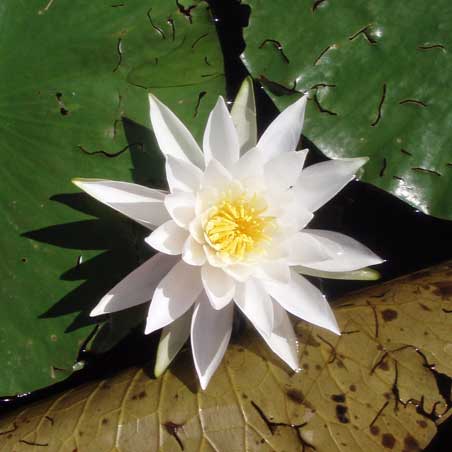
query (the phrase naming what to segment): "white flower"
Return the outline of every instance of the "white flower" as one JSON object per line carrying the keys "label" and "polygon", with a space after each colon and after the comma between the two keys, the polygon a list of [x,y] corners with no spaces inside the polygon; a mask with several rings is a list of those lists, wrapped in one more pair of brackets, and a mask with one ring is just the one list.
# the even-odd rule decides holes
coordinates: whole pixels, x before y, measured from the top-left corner
{"label": "white flower", "polygon": [[382,262],[380,258],[355,240],[336,232],[306,229],[315,211],[329,200],[351,180],[367,158],[327,161],[302,170],[307,150],[296,151],[302,128],[307,97],[303,97],[282,112],[257,141],[254,97],[251,82],[246,80],[230,114],[221,96],[211,112],[205,130],[202,150],[180,120],[154,96],[150,95],[150,118],[159,146],[166,158],[166,172],[170,193],[129,183],[104,180],[75,179],[74,183],[95,198],[153,231],[145,241],[158,252],[108,292],[92,312],[92,316],[115,312],[151,300],[145,333],[163,328],[157,365],[157,374],[168,364],[190,335],[194,362],[203,389],[222,360],[231,335],[234,303],[238,306],[274,352],[294,370],[299,368],[295,335],[287,312],[340,335],[333,312],[322,293],[299,273],[304,271],[310,275],[351,271]]}

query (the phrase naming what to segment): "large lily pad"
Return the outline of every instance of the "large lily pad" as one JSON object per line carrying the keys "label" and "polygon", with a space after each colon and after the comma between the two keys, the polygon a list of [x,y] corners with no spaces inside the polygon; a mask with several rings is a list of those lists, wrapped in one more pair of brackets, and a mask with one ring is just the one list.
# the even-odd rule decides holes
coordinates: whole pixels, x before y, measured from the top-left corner
{"label": "large lily pad", "polygon": [[[344,298],[336,305],[335,310],[342,332],[340,337],[302,322],[296,325],[300,346],[300,358],[303,371],[296,375],[282,364],[252,331],[229,348],[221,366],[204,392],[198,388],[188,349],[159,380],[151,379],[144,369],[131,369],[113,378],[85,385],[7,416],[0,423],[0,451],[29,451],[31,446],[46,446],[46,451],[94,451],[98,452],[165,451],[281,451],[329,452],[334,450],[351,452],[388,450],[410,452],[422,450],[436,433],[436,425],[450,416],[451,337],[452,317],[452,263],[377,286]],[[449,384],[439,386],[440,380]]]}
{"label": "large lily pad", "polygon": [[249,25],[244,31],[246,47],[242,58],[252,75],[259,80],[280,109],[295,100],[299,92],[310,91],[311,99],[304,132],[329,158],[371,156],[362,179],[391,193],[425,213],[452,220],[452,150],[450,146],[452,135],[452,96],[449,86],[449,75],[452,71],[451,40],[449,26],[452,21],[452,4],[446,0],[439,0],[434,7],[422,0],[414,0],[410,3],[387,0],[344,0],[340,1],[320,0],[300,2],[247,0],[252,10]]}
{"label": "large lily pad", "polygon": [[[0,77],[0,221],[2,258],[0,264],[1,295],[0,318],[0,395],[26,392],[49,384],[69,373],[81,341],[87,334],[87,328],[65,335],[65,328],[74,330],[87,323],[86,313],[104,292],[138,264],[143,257],[141,246],[143,230],[74,192],[69,180],[76,176],[120,179],[155,185],[162,184],[163,164],[149,127],[147,89],[151,89],[200,135],[208,112],[224,89],[222,58],[214,24],[207,3],[194,1],[189,8],[178,2],[134,0],[119,2],[103,0],[30,0],[26,2],[2,0],[0,7],[2,70]],[[119,335],[103,334],[101,348],[107,348]]]}

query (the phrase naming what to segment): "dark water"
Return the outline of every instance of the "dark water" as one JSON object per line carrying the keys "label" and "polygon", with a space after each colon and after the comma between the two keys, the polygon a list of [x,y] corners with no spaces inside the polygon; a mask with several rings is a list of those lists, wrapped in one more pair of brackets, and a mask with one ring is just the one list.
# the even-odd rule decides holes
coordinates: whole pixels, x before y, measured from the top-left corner
{"label": "dark water", "polygon": [[[365,244],[387,261],[379,267],[384,281],[452,258],[452,223],[427,216],[417,211],[396,198],[372,186],[358,182],[353,182],[316,214],[314,226],[339,231],[351,236]],[[23,397],[0,400],[0,411],[5,412],[67,389],[96,378],[103,378],[131,365],[141,365],[149,361],[149,350],[155,349],[155,336],[145,337],[140,331],[136,331],[110,352],[95,358],[82,349],[78,359],[86,361],[87,365],[84,370],[77,373],[64,382]],[[249,8],[234,0],[211,0],[210,3],[217,21],[218,30],[225,58],[225,69],[227,81],[227,92],[229,99],[233,99],[241,82],[248,73],[238,57],[244,48],[241,28],[247,25],[249,14]],[[278,112],[273,104],[261,88],[256,85],[256,100],[259,113],[259,128],[261,132]],[[370,283],[362,282],[335,281],[322,281],[322,288],[329,298],[333,299],[347,292],[364,287]],[[426,450],[432,452],[451,450],[452,438],[452,419],[441,426],[437,436]],[[310,149],[308,165],[325,159],[312,143],[303,137],[303,144]],[[450,380],[442,381],[443,389],[447,390]]]}

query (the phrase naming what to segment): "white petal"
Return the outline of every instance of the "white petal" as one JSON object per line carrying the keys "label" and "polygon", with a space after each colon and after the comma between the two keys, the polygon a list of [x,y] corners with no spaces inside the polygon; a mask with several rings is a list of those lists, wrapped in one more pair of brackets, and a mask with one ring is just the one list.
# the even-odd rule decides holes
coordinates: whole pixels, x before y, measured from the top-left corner
{"label": "white petal", "polygon": [[[314,215],[302,205],[293,203],[289,203],[289,205],[283,206],[284,212],[279,218],[280,223],[285,226],[290,226],[286,233],[287,235],[291,232],[295,233],[295,232],[299,231],[307,226],[309,222],[313,219]],[[271,211],[267,214],[271,215],[273,213]]]}
{"label": "white petal", "polygon": [[217,253],[210,245],[204,245],[203,248],[208,262],[211,266],[220,268],[224,267],[225,263],[223,260]]}
{"label": "white petal", "polygon": [[177,258],[162,253],[158,253],[149,259],[128,275],[105,295],[94,309],[91,311],[90,316],[95,316],[118,311],[132,307],[146,302],[150,300],[156,287],[165,274],[176,264]]}
{"label": "white petal", "polygon": [[274,189],[284,190],[295,185],[296,182],[301,173],[305,159],[307,154],[307,150],[300,151],[297,151],[282,153],[273,158],[265,164],[264,169],[265,178],[271,182],[273,190]]}
{"label": "white petal", "polygon": [[156,362],[154,368],[154,373],[157,378],[163,374],[190,336],[190,327],[192,314],[192,310],[188,310],[187,312],[170,324],[163,328],[159,342],[156,357]]}
{"label": "white petal", "polygon": [[303,170],[294,188],[297,199],[301,203],[309,210],[313,212],[322,206],[338,193],[343,187],[355,177],[355,173],[369,160],[367,158],[356,158],[332,160],[312,165]]}
{"label": "white petal", "polygon": [[290,367],[295,371],[298,371],[300,367],[297,350],[297,340],[289,317],[283,308],[278,303],[274,302],[273,304],[274,320],[274,326],[271,335],[265,335],[263,331],[259,331],[265,341],[274,353],[282,359]]}
{"label": "white petal", "polygon": [[173,220],[170,220],[160,226],[147,237],[145,238],[145,242],[153,248],[166,254],[177,255],[181,254],[183,249],[184,243],[188,236],[188,232],[184,229],[179,227]]}
{"label": "white petal", "polygon": [[358,270],[341,272],[331,272],[313,269],[307,267],[301,266],[294,266],[293,269],[298,273],[304,275],[313,276],[323,278],[346,280],[374,281],[381,279],[381,275],[378,271],[368,267],[363,268]]}
{"label": "white petal", "polygon": [[261,284],[256,280],[251,278],[245,283],[241,284],[237,284],[236,292],[234,296],[234,300],[237,305],[255,327],[257,329],[267,336],[271,334],[273,326],[273,302]]}
{"label": "white petal", "polygon": [[324,271],[340,272],[357,270],[367,266],[379,264],[384,261],[368,248],[357,241],[345,235],[331,231],[309,229],[303,232],[310,235],[321,243],[323,247],[333,258],[316,262],[311,262],[302,264],[303,266]]}
{"label": "white petal", "polygon": [[166,174],[169,187],[171,191],[196,192],[199,188],[202,177],[202,171],[190,162],[181,160],[168,155],[166,162]]}
{"label": "white petal", "polygon": [[226,304],[230,303],[235,292],[235,287],[236,285],[233,279],[221,269],[207,264],[202,267],[201,272],[201,276],[204,288],[213,308],[218,310],[223,308]]}
{"label": "white petal", "polygon": [[287,283],[290,279],[290,272],[288,264],[285,260],[274,260],[268,262],[262,263],[258,268],[258,275],[259,279],[271,281],[275,281],[283,283]]}
{"label": "white petal", "polygon": [[196,200],[194,195],[192,193],[182,192],[177,192],[166,196],[164,202],[165,206],[172,218],[176,223],[180,227],[187,229],[190,223],[194,218],[195,212],[195,204]]}
{"label": "white petal", "polygon": [[187,264],[198,266],[203,265],[206,261],[206,256],[202,245],[197,242],[192,236],[191,236],[186,239],[183,249],[182,258]]}
{"label": "white petal", "polygon": [[292,270],[291,273],[291,279],[289,283],[285,284],[274,282],[264,282],[264,286],[270,295],[285,309],[296,316],[309,322],[327,329],[339,335],[340,331],[330,306],[323,294],[307,280]]}
{"label": "white petal", "polygon": [[224,166],[221,163],[214,159],[211,159],[207,165],[202,180],[201,185],[203,189],[213,187],[220,189],[227,185],[231,182],[231,176]]}
{"label": "white petal", "polygon": [[229,168],[239,159],[240,151],[237,133],[230,114],[222,97],[220,96],[214,108],[210,114],[208,120],[204,134],[203,141],[203,147],[206,166],[212,158],[218,160],[224,167]]}
{"label": "white petal", "polygon": [[243,154],[256,145],[257,139],[256,109],[252,77],[246,77],[243,82],[235,99],[231,111],[231,116],[237,132],[241,154]]}
{"label": "white petal", "polygon": [[73,183],[94,198],[147,227],[153,229],[169,219],[169,215],[163,203],[165,195],[163,191],[153,189],[135,184],[125,182],[95,179],[84,179],[78,178],[72,180]]}
{"label": "white petal", "polygon": [[220,364],[228,345],[231,336],[233,316],[233,304],[231,303],[220,310],[216,310],[212,308],[204,292],[200,297],[196,305],[192,319],[191,332],[191,337],[192,349],[195,366],[200,382],[202,389],[206,388],[212,376]]}
{"label": "white petal", "polygon": [[190,308],[201,293],[202,289],[199,267],[189,265],[182,261],[179,261],[160,282],[156,288],[149,308],[146,325],[145,334],[148,334],[169,324],[182,315]]}
{"label": "white petal", "polygon": [[201,220],[199,216],[198,216],[194,218],[194,220],[190,223],[189,228],[189,230],[191,235],[198,243],[202,244],[205,242],[204,233],[204,232]]}
{"label": "white petal", "polygon": [[305,95],[281,112],[273,122],[269,126],[259,140],[257,147],[264,152],[267,160],[272,158],[281,153],[295,151],[300,138],[304,120],[304,116],[308,95]]}
{"label": "white petal", "polygon": [[263,168],[264,170],[264,156],[260,149],[255,147],[251,149],[242,156],[234,165],[231,170],[231,174],[236,178],[240,180],[245,180],[250,178],[263,177],[264,175]]}
{"label": "white petal", "polygon": [[222,269],[227,273],[234,279],[239,282],[243,282],[247,281],[249,277],[253,274],[254,270],[253,266],[242,264],[234,264],[226,266]]}
{"label": "white petal", "polygon": [[171,156],[185,161],[189,161],[200,168],[204,168],[204,161],[202,151],[189,131],[173,112],[154,96],[149,93],[150,112],[150,116],[153,130],[162,153],[166,156]]}
{"label": "white petal", "polygon": [[310,234],[305,231],[298,232],[291,237],[288,241],[289,254],[288,258],[288,264],[292,266],[295,265],[303,265],[315,262],[324,261],[333,257],[334,255],[328,247],[324,247],[320,241],[314,235]]}

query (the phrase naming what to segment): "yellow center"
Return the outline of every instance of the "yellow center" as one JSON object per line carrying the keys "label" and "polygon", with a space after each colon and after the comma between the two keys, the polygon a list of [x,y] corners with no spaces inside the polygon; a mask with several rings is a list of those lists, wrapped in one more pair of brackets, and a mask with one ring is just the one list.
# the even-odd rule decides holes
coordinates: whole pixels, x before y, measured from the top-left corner
{"label": "yellow center", "polygon": [[229,195],[224,197],[212,210],[209,216],[204,229],[207,238],[213,248],[222,256],[231,258],[235,260],[242,260],[245,256],[251,252],[263,252],[262,245],[270,240],[270,236],[267,234],[269,227],[274,226],[274,218],[269,216],[264,216],[263,213],[267,210],[267,206],[255,195],[249,199],[244,194],[233,196]]}

